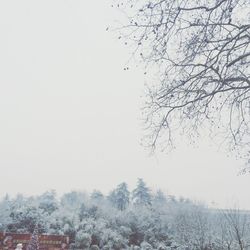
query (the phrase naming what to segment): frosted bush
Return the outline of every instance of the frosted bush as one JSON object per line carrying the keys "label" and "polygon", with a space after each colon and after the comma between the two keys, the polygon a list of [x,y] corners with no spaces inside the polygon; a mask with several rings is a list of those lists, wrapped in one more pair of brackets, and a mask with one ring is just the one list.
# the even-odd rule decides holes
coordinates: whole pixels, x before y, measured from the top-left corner
{"label": "frosted bush", "polygon": [[147,242],[142,242],[141,245],[141,249],[144,250],[153,250],[152,246]]}
{"label": "frosted bush", "polygon": [[78,231],[76,235],[76,246],[80,248],[85,248],[85,249],[90,247],[91,241],[91,236],[89,234],[82,231]]}

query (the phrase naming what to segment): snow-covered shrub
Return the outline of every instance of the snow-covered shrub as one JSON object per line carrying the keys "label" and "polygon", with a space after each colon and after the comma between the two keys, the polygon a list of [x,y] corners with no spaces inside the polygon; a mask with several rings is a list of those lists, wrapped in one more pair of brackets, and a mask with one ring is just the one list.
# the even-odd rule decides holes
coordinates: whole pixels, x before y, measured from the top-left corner
{"label": "snow-covered shrub", "polygon": [[151,244],[148,244],[150,243],[143,241],[145,242],[140,243],[142,244],[140,245],[142,250],[153,250],[153,246],[152,248]]}
{"label": "snow-covered shrub", "polygon": [[157,250],[166,250],[171,249],[169,247],[162,243],[159,243],[157,247]]}
{"label": "snow-covered shrub", "polygon": [[90,247],[91,241],[91,236],[87,233],[86,233],[83,231],[78,231],[76,235],[75,243],[78,248],[84,249],[88,249]]}
{"label": "snow-covered shrub", "polygon": [[99,250],[100,248],[96,245],[92,245],[90,248],[90,250]]}

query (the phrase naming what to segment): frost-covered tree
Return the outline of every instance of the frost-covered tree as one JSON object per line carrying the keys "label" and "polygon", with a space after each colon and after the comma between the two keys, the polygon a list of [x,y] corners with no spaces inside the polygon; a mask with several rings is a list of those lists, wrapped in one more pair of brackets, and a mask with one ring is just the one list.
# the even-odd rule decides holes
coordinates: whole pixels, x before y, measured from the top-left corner
{"label": "frost-covered tree", "polygon": [[[40,233],[67,235],[70,239],[70,245],[72,249],[112,249],[116,250],[123,249],[149,249],[168,250],[172,249],[219,250],[247,249],[250,244],[250,216],[248,212],[237,210],[227,210],[222,213],[218,210],[212,210],[200,204],[196,204],[192,201],[186,202],[186,199],[165,200],[165,195],[161,191],[151,196],[150,191],[143,180],[139,179],[138,184],[133,193],[133,201],[139,205],[130,206],[126,209],[122,210],[114,208],[114,205],[104,199],[95,202],[89,196],[84,193],[65,195],[63,201],[58,202],[58,208],[51,213],[50,206],[39,208],[41,200],[41,196],[28,197],[26,198],[20,195],[14,198],[3,199],[0,202],[1,231],[18,233],[33,232],[35,225],[38,225]],[[34,232],[30,245],[36,246],[36,232]],[[124,185],[119,185],[114,191],[121,190],[127,190]],[[2,217],[1,211],[5,214],[6,218]],[[81,201],[84,205],[80,206]]]}
{"label": "frost-covered tree", "polygon": [[37,222],[41,222],[40,226],[42,231],[46,230],[45,229],[45,222],[47,221],[46,216],[43,216],[43,210],[39,209],[32,204],[26,204],[23,206],[19,206],[16,202],[14,206],[13,204],[12,210],[10,214],[11,221],[7,226],[8,231],[14,232],[25,233],[32,233]]}
{"label": "frost-covered tree", "polygon": [[104,195],[102,194],[103,193],[97,190],[94,190],[91,195],[91,199],[94,201],[98,201],[96,202],[103,200],[104,199]]}
{"label": "frost-covered tree", "polygon": [[30,240],[27,247],[27,250],[39,250],[39,239],[38,230],[38,226],[36,226],[34,230]]}
{"label": "frost-covered tree", "polygon": [[54,212],[54,211],[58,209],[58,202],[56,198],[56,192],[53,190],[46,192],[39,197],[39,208],[45,211],[50,214]]}
{"label": "frost-covered tree", "polygon": [[79,230],[76,235],[76,244],[75,244],[77,248],[82,249],[88,249],[90,248],[91,240],[91,235],[82,230]]}
{"label": "frost-covered tree", "polygon": [[109,196],[109,199],[116,208],[121,211],[126,209],[129,204],[130,198],[130,193],[128,189],[127,185],[124,181],[123,183],[119,184],[115,190],[113,190]]}
{"label": "frost-covered tree", "polygon": [[238,209],[230,209],[223,212],[223,218],[226,223],[227,231],[230,236],[232,248],[243,250],[248,248],[250,244],[250,240],[249,235],[250,231],[249,224],[250,223],[249,216],[247,216],[247,213]]}
{"label": "frost-covered tree", "polygon": [[8,194],[6,194],[4,198],[1,200],[0,205],[0,230],[3,230],[7,225],[11,223],[12,220],[10,216],[11,212],[11,201]]}
{"label": "frost-covered tree", "polygon": [[142,180],[144,179],[139,178],[137,183],[137,187],[133,190],[132,195],[132,199],[134,204],[137,205],[151,205],[151,200],[152,198],[150,193],[150,189],[146,186],[146,183]]}
{"label": "frost-covered tree", "polygon": [[86,195],[85,194],[80,192],[72,191],[72,192],[64,194],[61,198],[60,201],[62,205],[62,206],[75,207],[73,208],[79,207],[84,203],[82,202],[86,199]]}
{"label": "frost-covered tree", "polygon": [[175,207],[174,226],[174,231],[176,235],[175,237],[176,241],[183,245],[187,246],[189,248],[196,246],[196,249],[215,249],[211,246],[213,241],[212,240],[215,233],[212,230],[211,226],[213,221],[211,219],[210,215],[211,215],[209,210],[201,205],[193,205],[185,204],[181,202],[178,206]]}
{"label": "frost-covered tree", "polygon": [[107,200],[113,205],[115,205],[116,201],[116,194],[115,189],[111,191],[110,192],[108,196],[107,195]]}
{"label": "frost-covered tree", "polygon": [[87,215],[87,211],[86,207],[84,203],[83,202],[79,208],[79,218],[81,222]]}

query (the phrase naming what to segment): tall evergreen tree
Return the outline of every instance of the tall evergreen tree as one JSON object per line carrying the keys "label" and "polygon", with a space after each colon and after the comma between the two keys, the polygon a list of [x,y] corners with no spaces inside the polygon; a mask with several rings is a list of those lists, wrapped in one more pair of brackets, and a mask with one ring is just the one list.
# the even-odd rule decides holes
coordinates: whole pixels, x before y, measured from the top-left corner
{"label": "tall evergreen tree", "polygon": [[129,204],[130,198],[130,193],[128,189],[127,185],[124,181],[123,183],[119,184],[116,190],[116,196],[117,204],[117,208],[120,210],[125,210]]}
{"label": "tall evergreen tree", "polygon": [[109,199],[113,205],[115,205],[116,208],[122,211],[126,209],[129,203],[130,196],[130,192],[128,190],[127,185],[124,181],[123,183],[119,184],[115,190],[113,190],[109,196]]}
{"label": "tall evergreen tree", "polygon": [[27,250],[39,250],[39,239],[38,230],[38,226],[35,226],[35,228],[32,235],[27,247]]}
{"label": "tall evergreen tree", "polygon": [[133,202],[135,205],[151,205],[151,199],[150,189],[148,188],[143,180],[144,179],[139,178],[137,183],[137,187],[133,190],[132,196]]}

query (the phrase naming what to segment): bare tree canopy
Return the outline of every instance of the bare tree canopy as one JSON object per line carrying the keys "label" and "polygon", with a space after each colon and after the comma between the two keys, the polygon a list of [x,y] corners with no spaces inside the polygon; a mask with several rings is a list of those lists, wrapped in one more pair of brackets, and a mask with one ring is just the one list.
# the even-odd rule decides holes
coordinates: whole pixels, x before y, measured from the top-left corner
{"label": "bare tree canopy", "polygon": [[131,0],[119,2],[118,7],[125,9],[129,22],[122,27],[121,32],[125,39],[131,40],[136,46],[136,54],[148,65],[157,70],[158,83],[150,86],[147,104],[147,123],[150,129],[150,146],[155,147],[161,138],[165,138],[165,145],[173,144],[172,131],[177,129],[189,135],[199,131],[204,126],[212,131],[228,144],[231,149],[238,152],[239,148],[243,157],[248,157],[250,142],[250,80],[249,76],[250,48],[250,0]]}

